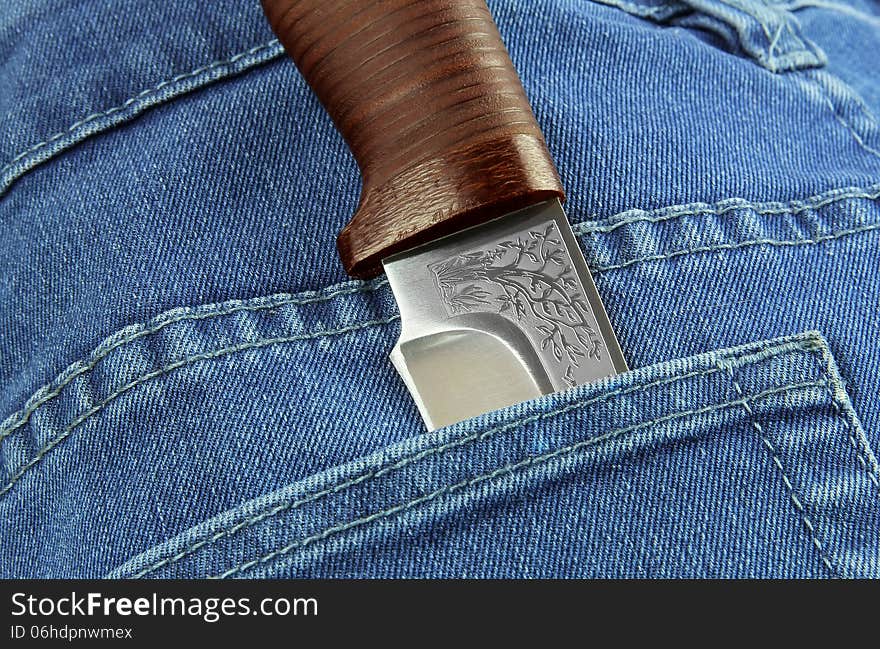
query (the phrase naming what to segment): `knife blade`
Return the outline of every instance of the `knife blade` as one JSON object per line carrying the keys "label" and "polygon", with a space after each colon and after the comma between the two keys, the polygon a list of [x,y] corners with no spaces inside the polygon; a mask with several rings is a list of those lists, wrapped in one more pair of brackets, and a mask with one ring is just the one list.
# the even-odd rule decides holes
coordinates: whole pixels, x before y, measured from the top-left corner
{"label": "knife blade", "polygon": [[513,404],[626,371],[626,361],[562,206],[564,195],[558,175],[518,77],[484,0],[261,0],[269,23],[347,142],[358,163],[363,183],[358,210],[336,242],[347,273],[365,279],[385,271],[401,312],[401,334],[390,358],[412,395],[428,429],[434,429]]}

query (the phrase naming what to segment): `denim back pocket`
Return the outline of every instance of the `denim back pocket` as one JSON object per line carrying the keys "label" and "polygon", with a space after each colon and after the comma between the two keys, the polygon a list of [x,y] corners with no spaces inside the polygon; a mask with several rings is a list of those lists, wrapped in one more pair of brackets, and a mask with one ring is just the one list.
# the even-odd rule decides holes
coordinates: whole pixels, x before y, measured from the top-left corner
{"label": "denim back pocket", "polygon": [[749,57],[772,72],[782,72],[823,66],[827,62],[824,52],[804,34],[799,21],[786,3],[759,0],[592,0],[598,3],[615,7],[633,15],[650,20],[662,25],[693,30],[711,42],[732,52]]}
{"label": "denim back pocket", "polygon": [[880,576],[877,540],[880,518],[877,466],[823,337],[812,332],[658,364],[422,435],[313,476],[221,514],[128,561],[110,574],[114,577],[346,577],[577,576]]}

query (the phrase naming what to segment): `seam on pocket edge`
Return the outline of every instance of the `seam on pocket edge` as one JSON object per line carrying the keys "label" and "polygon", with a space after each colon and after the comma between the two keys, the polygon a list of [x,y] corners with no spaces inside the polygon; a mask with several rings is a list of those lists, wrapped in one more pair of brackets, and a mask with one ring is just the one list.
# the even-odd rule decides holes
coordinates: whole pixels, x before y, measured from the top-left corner
{"label": "seam on pocket edge", "polygon": [[325,302],[340,296],[371,292],[387,284],[387,280],[383,277],[370,282],[358,283],[349,282],[328,287],[322,290],[289,295],[281,294],[249,301],[234,300],[205,308],[182,308],[166,312],[146,323],[126,327],[108,338],[91,353],[88,362],[77,361],[70,365],[55,379],[39,388],[28,400],[23,407],[5,419],[0,430],[0,442],[18,428],[26,424],[31,415],[41,406],[59,395],[67,385],[79,376],[93,369],[104,358],[118,348],[146,336],[154,334],[169,326],[180,322],[210,319],[242,312],[256,312],[291,305],[302,305]]}
{"label": "seam on pocket edge", "polygon": [[161,559],[135,574],[132,578],[140,578],[161,567],[175,563],[203,547],[281,513],[289,512],[333,494],[338,493],[356,485],[382,476],[433,455],[441,454],[451,449],[467,445],[533,422],[551,418],[616,397],[638,392],[650,388],[682,381],[691,378],[717,373],[718,369],[713,367],[655,381],[644,385],[634,386],[604,394],[594,398],[569,404],[563,407],[511,421],[497,427],[482,430],[439,446],[428,448],[400,459],[390,465],[368,471],[342,482],[295,500],[286,502],[237,523],[200,540],[169,557]]}
{"label": "seam on pocket edge", "polygon": [[858,460],[877,490],[878,497],[880,497],[880,467],[844,386],[844,381],[828,346],[820,345],[818,349],[825,364],[827,376],[831,379],[828,387],[832,406],[843,421],[850,443],[857,455]]}
{"label": "seam on pocket edge", "polygon": [[[431,456],[443,453],[451,449],[461,447],[536,421],[552,418],[574,410],[617,397],[646,390],[650,388],[682,381],[691,378],[721,372],[720,368],[715,366],[665,378],[645,384],[623,388],[588,399],[568,404],[559,408],[510,421],[499,426],[480,430],[438,446],[427,448],[399,459],[388,465],[366,471],[344,481],[294,500],[287,501],[200,539],[182,550],[161,559],[134,574],[132,578],[140,578],[159,568],[176,563],[190,554],[204,547],[278,514],[294,510],[304,505],[397,470]],[[774,347],[770,346],[758,349],[750,348],[729,357],[728,361],[739,365],[745,358],[756,357],[763,361],[796,349],[814,353],[817,347],[825,347],[820,332],[810,331],[776,341],[776,349],[762,358],[761,354]]]}
{"label": "seam on pocket edge", "polygon": [[[832,232],[812,239],[783,240],[759,239],[678,250],[660,255],[650,255],[607,266],[590,266],[593,274],[617,270],[641,263],[666,260],[692,254],[738,249],[760,245],[787,247],[813,245],[880,229],[880,223]],[[131,328],[126,328],[110,338],[95,350],[89,363],[75,362],[62,373],[63,378],[57,388],[50,388],[52,383],[45,385],[30,397],[23,408],[9,416],[3,423],[8,428],[0,430],[0,443],[16,429],[25,424],[30,416],[39,406],[57,396],[68,383],[81,374],[90,370],[109,352],[125,343],[153,332],[148,330],[134,332],[131,339],[113,340]],[[379,288],[388,282],[382,278],[366,285],[355,285],[349,289],[341,285],[332,286],[316,293],[330,292],[326,297],[307,298],[298,301],[294,295],[290,300],[283,299],[268,306],[252,306],[248,303],[231,307],[226,313],[220,309],[215,312],[207,311],[205,315],[186,315],[166,321],[169,312],[154,319],[161,322],[155,330],[161,329],[176,321],[205,318],[239,311],[268,309],[287,304],[319,302],[342,294],[368,292]],[[821,198],[821,207],[840,201],[872,197],[853,194],[854,188],[846,188],[838,197],[832,197],[833,192],[826,192],[797,203],[798,204]],[[667,214],[672,208],[662,208],[663,213],[655,219],[647,214],[633,217],[634,221],[660,221],[687,215],[688,211],[679,211]],[[772,214],[789,212],[776,211],[776,203],[769,203]],[[701,205],[692,213],[697,214],[706,212],[705,206]],[[0,498],[8,491],[8,485],[0,491]],[[877,185],[872,185],[868,190],[872,195]],[[792,203],[792,211],[801,210]],[[46,390],[50,390],[50,394],[40,394]],[[579,228],[575,226],[576,232],[580,237]],[[44,447],[38,453],[49,450]],[[16,480],[22,476],[16,473]],[[272,298],[261,298],[268,301]],[[725,209],[733,205],[725,205]],[[19,421],[12,421],[20,417]]]}
{"label": "seam on pocket edge", "polygon": [[[322,302],[341,296],[374,291],[386,285],[388,281],[383,277],[369,282],[347,282],[329,286],[319,290],[289,295],[282,294],[245,301],[234,300],[203,307],[174,309],[161,314],[144,324],[131,325],[106,338],[89,356],[87,361],[81,360],[75,361],[51,381],[38,388],[28,399],[22,407],[5,418],[0,426],[0,443],[16,429],[26,424],[31,415],[41,406],[59,395],[72,380],[94,368],[98,362],[115,349],[140,338],[155,333],[176,322],[207,319],[245,311],[261,311],[288,305],[302,305]],[[608,225],[596,225],[589,222],[574,224],[573,229],[578,236],[610,232],[622,226],[636,222],[659,223],[682,217],[705,214],[719,215],[739,209],[750,210],[762,215],[796,214],[844,201],[862,199],[875,200],[880,198],[880,183],[863,188],[847,187],[818,194],[799,201],[758,203],[744,202],[739,199],[727,199],[714,204],[697,203],[673,206],[650,211],[628,210],[620,214],[629,216]],[[594,274],[618,269],[644,262],[664,260],[692,253],[702,253],[763,244],[785,246],[816,244],[819,240],[779,240],[763,239],[674,251],[665,255],[651,255],[604,267],[590,266]],[[843,233],[830,233],[825,241],[861,232],[880,228],[880,224],[871,225],[865,230],[851,229]]]}
{"label": "seam on pocket edge", "polygon": [[880,229],[880,222],[855,228],[851,228],[808,239],[781,240],[773,239],[754,239],[731,244],[721,244],[677,250],[662,254],[644,256],[616,264],[607,266],[591,267],[593,274],[597,274],[628,267],[636,264],[653,261],[662,261],[691,254],[732,250],[762,245],[767,245],[775,247],[796,247],[806,245],[813,245],[839,239],[857,234],[874,231]]}
{"label": "seam on pocket edge", "polygon": [[382,324],[387,324],[400,318],[396,314],[388,318],[363,322],[330,331],[320,331],[313,333],[245,342],[237,345],[182,358],[159,369],[140,376],[117,389],[91,408],[83,412],[67,424],[61,433],[44,445],[31,460],[21,466],[0,491],[0,497],[4,496],[28,470],[40,462],[45,455],[71,435],[76,428],[90,417],[99,412],[120,396],[137,386],[173,371],[200,361],[212,360],[235,353],[287,343],[345,334]]}
{"label": "seam on pocket edge", "polygon": [[[438,489],[431,493],[356,520],[334,525],[306,538],[287,545],[256,558],[240,564],[212,578],[226,578],[244,571],[260,563],[265,563],[283,555],[334,535],[386,517],[392,516],[462,489],[469,487],[570,454],[632,431],[673,420],[707,413],[742,405],[742,398],[693,410],[669,414],[653,420],[610,431],[597,437],[588,439],[538,456],[532,456],[460,482]],[[825,387],[827,381],[815,381],[797,384],[789,384],[765,390],[758,394],[747,397],[746,400],[752,401],[778,394],[787,393],[801,389]]]}
{"label": "seam on pocket edge", "polygon": [[777,451],[762,427],[748,402],[743,396],[743,391],[733,372],[733,368],[719,360],[717,364],[720,369],[724,370],[729,377],[737,394],[742,400],[741,404],[746,414],[747,421],[755,428],[762,443],[769,452],[773,462],[780,474],[782,481],[787,489],[790,501],[795,508],[809,537],[818,552],[822,562],[833,576],[838,576],[842,572],[836,559],[832,561],[832,555],[826,551],[804,506],[797,496],[796,490],[788,476]]}

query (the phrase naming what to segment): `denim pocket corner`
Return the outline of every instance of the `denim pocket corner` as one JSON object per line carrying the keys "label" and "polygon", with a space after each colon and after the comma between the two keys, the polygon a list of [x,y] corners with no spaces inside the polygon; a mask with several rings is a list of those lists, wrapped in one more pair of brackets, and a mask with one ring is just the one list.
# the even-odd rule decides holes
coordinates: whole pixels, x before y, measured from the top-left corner
{"label": "denim pocket corner", "polygon": [[615,7],[635,16],[648,19],[662,25],[681,27],[711,34],[729,50],[749,57],[771,72],[778,73],[824,66],[828,62],[825,53],[804,34],[799,21],[791,10],[782,5],[754,0],[593,0],[599,3]]}
{"label": "denim pocket corner", "polygon": [[110,574],[114,577],[259,577],[618,576],[878,576],[877,538],[880,522],[876,462],[848,400],[827,343],[816,331],[661,363],[425,434],[310,478],[218,516],[133,559]]}

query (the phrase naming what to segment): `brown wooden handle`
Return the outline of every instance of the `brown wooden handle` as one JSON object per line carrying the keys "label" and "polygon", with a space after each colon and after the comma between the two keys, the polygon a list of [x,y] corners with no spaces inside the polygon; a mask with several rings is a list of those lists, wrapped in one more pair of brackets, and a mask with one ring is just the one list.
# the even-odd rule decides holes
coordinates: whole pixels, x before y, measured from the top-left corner
{"label": "brown wooden handle", "polygon": [[360,167],[363,184],[358,211],[338,236],[338,249],[347,272],[354,277],[371,277],[381,273],[381,260],[391,254],[540,201],[563,196],[562,186],[521,84],[484,0],[261,0],[270,24],[348,143]]}

